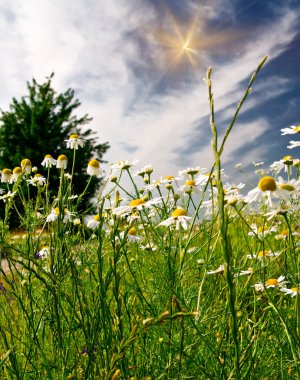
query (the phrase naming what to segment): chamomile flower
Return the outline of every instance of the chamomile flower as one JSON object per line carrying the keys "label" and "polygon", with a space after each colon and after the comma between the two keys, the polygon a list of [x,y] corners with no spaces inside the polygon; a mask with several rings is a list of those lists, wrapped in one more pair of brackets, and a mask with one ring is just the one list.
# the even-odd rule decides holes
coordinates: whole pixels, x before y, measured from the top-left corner
{"label": "chamomile flower", "polygon": [[286,294],[284,295],[290,295],[292,297],[297,297],[295,296],[300,295],[300,287],[293,287],[289,289],[290,288],[283,288],[283,287],[279,290],[284,293]]}
{"label": "chamomile flower", "polygon": [[201,168],[198,166],[196,167],[190,168],[190,167],[180,171],[178,171],[178,173],[180,177],[184,176],[184,175],[189,177],[189,176],[193,179],[195,175],[199,174],[203,174],[208,170],[205,168]]}
{"label": "chamomile flower", "polygon": [[274,178],[270,176],[265,176],[260,179],[256,188],[248,192],[247,196],[244,199],[246,203],[251,203],[256,201],[265,203],[266,205],[271,206],[272,206],[272,198],[277,198],[282,199],[286,198],[286,193],[279,189]]}
{"label": "chamomile flower", "polygon": [[178,188],[178,192],[181,193],[191,194],[192,193],[199,193],[200,191],[199,187],[197,187],[195,181],[192,179],[187,179],[189,180],[185,181],[184,185],[183,185]]}
{"label": "chamomile flower", "polygon": [[293,165],[294,157],[290,155],[288,155],[279,160],[280,161],[275,161],[274,163],[270,165],[271,170],[276,174],[278,174],[284,169],[285,173],[286,172],[290,171],[288,170],[289,166]]}
{"label": "chamomile flower", "polygon": [[267,235],[278,230],[276,226],[269,227],[265,225],[266,226],[258,226],[255,224],[251,224],[250,227],[251,227],[251,231],[248,232],[248,235],[251,236],[255,236],[259,238],[263,238]]}
{"label": "chamomile flower", "polygon": [[113,173],[124,170],[127,170],[133,166],[136,166],[139,161],[140,160],[135,160],[131,162],[127,161],[129,160],[123,160],[125,161],[121,161],[115,164],[110,164],[110,165],[112,172]]}
{"label": "chamomile flower", "polygon": [[30,178],[32,179],[27,180],[28,184],[30,184],[34,186],[44,186],[46,183],[46,178],[40,174],[38,173],[34,175],[35,176]]}
{"label": "chamomile flower", "polygon": [[249,259],[255,259],[264,260],[265,258],[278,257],[283,252],[277,251],[278,252],[273,252],[269,250],[262,250],[257,253],[259,254],[252,254],[245,256]]}
{"label": "chamomile flower", "polygon": [[281,135],[292,134],[300,133],[300,125],[292,125],[291,127],[287,128],[280,129],[282,130],[280,131],[284,133],[281,133]]}
{"label": "chamomile flower", "polygon": [[280,177],[279,176],[277,184],[279,189],[284,191],[287,195],[287,197],[290,195],[298,196],[300,192],[300,180],[292,179],[288,181],[285,181]]}
{"label": "chamomile flower", "polygon": [[130,203],[126,206],[120,206],[113,209],[112,212],[115,215],[120,216],[135,213],[136,211],[140,211],[145,208],[149,208],[154,205],[158,204],[162,202],[161,198],[155,198],[148,201],[142,198],[138,198],[130,201]]}
{"label": "chamomile flower", "polygon": [[290,144],[291,145],[287,146],[288,149],[292,149],[300,146],[300,141],[293,141],[293,140],[289,142]]}
{"label": "chamomile flower", "polygon": [[277,279],[275,278],[271,278],[266,281],[265,284],[262,283],[258,283],[254,285],[255,290],[258,291],[262,291],[265,289],[273,288],[278,287],[280,288],[288,282],[284,280],[285,278],[285,276],[281,276]]}
{"label": "chamomile flower", "polygon": [[[46,221],[47,223],[55,221],[58,219],[60,212],[59,208],[57,207],[53,209],[52,209],[49,215],[47,216]],[[63,214],[63,222],[65,223],[70,220],[72,215],[70,211],[69,210],[65,208]]]}
{"label": "chamomile flower", "polygon": [[7,193],[1,196],[0,195],[0,200],[3,200],[4,202],[4,203],[8,200],[12,199],[16,193],[17,192],[13,192],[9,191]]}
{"label": "chamomile flower", "polygon": [[26,158],[22,160],[20,165],[22,169],[25,174],[30,174],[32,169],[32,164],[30,160]]}
{"label": "chamomile flower", "polygon": [[44,159],[41,163],[41,165],[47,168],[51,168],[51,167],[56,165],[57,164],[57,160],[56,160],[51,156],[53,155],[47,154],[44,158]]}
{"label": "chamomile flower", "polygon": [[161,177],[160,182],[160,183],[165,184],[170,184],[174,182],[180,181],[182,178],[178,176],[176,177],[172,175],[168,175],[164,177]]}
{"label": "chamomile flower", "polygon": [[233,276],[235,277],[239,277],[247,275],[252,275],[254,272],[253,268],[248,268],[248,270],[242,270],[238,273]]}
{"label": "chamomile flower", "polygon": [[17,181],[22,174],[22,168],[20,167],[15,167],[12,172],[13,182],[17,182]]}
{"label": "chamomile flower", "polygon": [[283,204],[276,208],[264,214],[268,221],[279,215],[285,215],[299,209],[299,206],[293,205],[293,206],[285,204]]}
{"label": "chamomile flower", "polygon": [[13,175],[11,170],[6,168],[1,171],[1,183],[12,183],[13,181]]}
{"label": "chamomile flower", "polygon": [[93,159],[89,161],[87,169],[87,174],[89,174],[91,176],[98,176],[102,174],[102,171],[100,167],[100,162],[98,160],[94,159]]}
{"label": "chamomile flower", "polygon": [[174,226],[175,224],[175,229],[179,231],[180,225],[186,231],[188,227],[188,223],[192,218],[188,216],[187,211],[183,208],[177,208],[177,209],[173,211],[171,217],[160,223],[159,222],[159,226],[163,226],[167,227]]}
{"label": "chamomile flower", "polygon": [[59,155],[57,159],[56,166],[57,168],[62,169],[66,169],[67,167],[67,162],[68,160],[66,156],[64,155]]}
{"label": "chamomile flower", "polygon": [[147,165],[145,166],[139,170],[134,173],[134,176],[139,176],[144,177],[145,174],[148,174],[149,175],[153,173],[153,169],[152,165]]}
{"label": "chamomile flower", "polygon": [[66,147],[70,149],[75,149],[76,151],[79,147],[83,147],[86,140],[79,138],[78,134],[71,134],[68,140],[65,140],[66,144]]}
{"label": "chamomile flower", "polygon": [[224,265],[220,265],[216,270],[211,270],[206,273],[208,275],[223,273],[225,269]]}
{"label": "chamomile flower", "polygon": [[[143,237],[138,235],[137,232],[136,228],[133,227],[129,229],[126,235],[126,239],[130,242],[132,243],[136,243],[140,242],[143,238]],[[120,235],[122,239],[124,238],[125,234],[125,232],[122,232]]]}
{"label": "chamomile flower", "polygon": [[100,218],[99,214],[94,215],[91,219],[87,222],[87,227],[93,230],[94,230],[99,226],[100,222]]}

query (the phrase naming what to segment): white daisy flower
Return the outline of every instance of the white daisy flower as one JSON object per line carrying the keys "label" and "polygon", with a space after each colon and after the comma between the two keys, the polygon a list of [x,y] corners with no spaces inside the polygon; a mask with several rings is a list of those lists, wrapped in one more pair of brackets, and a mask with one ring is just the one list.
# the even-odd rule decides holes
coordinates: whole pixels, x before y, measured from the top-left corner
{"label": "white daisy flower", "polygon": [[163,226],[167,227],[175,225],[175,229],[179,231],[180,225],[186,231],[188,227],[188,223],[192,218],[188,216],[187,212],[185,209],[181,208],[177,208],[177,209],[173,211],[172,216],[159,224],[159,226]]}
{"label": "white daisy flower", "polygon": [[287,288],[283,288],[283,287],[279,290],[284,293],[286,294],[284,295],[290,295],[292,297],[297,297],[295,296],[300,295],[300,287],[294,287],[289,289]]}
{"label": "white daisy flower", "polygon": [[252,164],[256,167],[258,167],[264,165],[264,162],[263,161],[259,162],[254,162],[253,160]]}
{"label": "white daisy flower", "polygon": [[11,170],[6,168],[1,171],[1,183],[9,183],[9,184],[13,183],[13,174]]}
{"label": "white daisy flower", "polygon": [[198,174],[203,174],[208,170],[205,168],[200,168],[198,165],[197,167],[189,168],[183,169],[185,170],[178,171],[179,176],[182,177],[184,175],[193,177]]}
{"label": "white daisy flower", "polygon": [[146,202],[143,198],[137,198],[139,199],[134,199],[126,206],[120,206],[113,209],[112,212],[115,215],[121,216],[126,214],[130,214],[136,211],[140,211],[145,208],[149,208],[154,205],[158,204],[162,202],[162,198],[155,198],[150,200]]}
{"label": "white daisy flower", "polygon": [[94,215],[91,219],[87,222],[87,227],[93,230],[94,230],[99,226],[100,222],[100,218],[99,214]]}
{"label": "white daisy flower", "polygon": [[289,155],[286,156],[281,159],[282,160],[276,161],[270,165],[271,170],[276,174],[278,174],[284,169],[285,172],[288,172],[288,167],[292,165],[293,165],[294,157]]}
{"label": "white daisy flower", "polygon": [[66,169],[67,167],[67,162],[68,160],[66,156],[64,155],[59,155],[59,157],[57,159],[56,167],[60,169]]}
{"label": "white daisy flower", "polygon": [[51,168],[51,167],[56,165],[57,164],[57,160],[56,160],[51,156],[53,155],[47,154],[44,158],[44,159],[41,163],[41,165],[47,168]]}
{"label": "white daisy flower", "polygon": [[278,252],[273,252],[269,250],[262,250],[257,253],[259,254],[253,254],[247,255],[245,256],[249,259],[257,259],[262,260],[269,257],[278,257],[283,252],[277,251]]}
{"label": "white daisy flower", "polygon": [[13,182],[17,182],[17,181],[22,174],[22,168],[20,167],[15,167],[12,172],[12,174]]}
{"label": "white daisy flower", "polygon": [[30,184],[34,186],[44,186],[46,183],[46,178],[40,174],[36,173],[38,174],[33,175],[35,176],[30,178],[32,179],[27,180],[28,184]]}
{"label": "white daisy flower", "polygon": [[248,268],[248,270],[243,270],[238,273],[234,275],[234,277],[238,277],[242,276],[249,275],[253,274],[254,272],[253,268]]}
{"label": "white daisy flower", "polygon": [[125,161],[121,161],[115,164],[110,164],[110,165],[112,172],[113,173],[118,171],[127,170],[133,166],[136,166],[139,161],[140,160],[135,160],[131,162],[127,161],[129,160],[123,160]]}
{"label": "white daisy flower", "polygon": [[192,193],[199,193],[201,191],[199,187],[197,187],[195,181],[191,179],[188,179],[184,184],[178,188],[178,192],[181,193],[191,194]]}
{"label": "white daisy flower", "polygon": [[144,177],[145,173],[146,174],[150,175],[153,171],[153,169],[152,165],[147,165],[145,166],[136,172],[135,171],[134,176],[139,176]]}
{"label": "white daisy flower", "polygon": [[219,273],[223,273],[225,269],[224,265],[220,265],[216,270],[212,270],[207,272],[207,275],[217,274]]}
{"label": "white daisy flower", "polygon": [[[143,237],[138,235],[137,232],[137,230],[133,227],[129,229],[126,235],[126,238],[129,242],[134,243],[139,243],[143,238]],[[125,234],[124,230],[120,235],[121,239],[124,239]]]}
{"label": "white daisy flower", "polygon": [[255,224],[251,224],[250,227],[251,227],[251,231],[248,232],[248,235],[251,236],[256,236],[259,238],[263,238],[267,235],[273,232],[277,231],[277,227],[275,226],[270,227],[266,226],[258,226]]}
{"label": "white daisy flower", "polygon": [[66,144],[66,147],[70,149],[76,149],[76,151],[79,147],[83,147],[85,142],[85,140],[79,138],[78,134],[71,134],[68,140],[65,140]]}
{"label": "white daisy flower", "polygon": [[287,146],[288,149],[292,149],[300,146],[300,141],[293,141],[293,140],[289,142],[290,144],[291,145]]}
{"label": "white daisy flower", "polygon": [[248,192],[247,196],[244,199],[246,203],[251,203],[256,201],[264,203],[269,206],[272,206],[272,198],[283,199],[288,199],[286,192],[279,189],[274,178],[270,176],[265,176],[260,179],[256,188]]}
{"label": "white daisy flower", "polygon": [[255,284],[254,287],[256,291],[262,291],[265,289],[278,287],[280,288],[288,282],[283,280],[286,278],[284,277],[286,276],[281,276],[277,279],[273,278],[268,279],[265,283],[266,284],[259,283]]}
{"label": "white daisy flower", "polygon": [[176,177],[175,177],[171,175],[167,175],[169,176],[161,177],[160,179],[160,183],[165,184],[170,184],[174,182],[180,181],[182,178],[178,176]]}
{"label": "white daisy flower", "polygon": [[299,126],[292,125],[291,127],[287,128],[280,129],[282,130],[280,131],[284,133],[281,133],[281,135],[292,134],[300,133],[300,126],[298,125]]}
{"label": "white daisy flower", "polygon": [[[60,211],[58,207],[57,207],[53,209],[52,209],[49,215],[48,216],[47,215],[46,222],[50,223],[48,222],[56,221],[58,218]],[[63,222],[65,223],[70,220],[72,215],[70,211],[69,210],[65,208],[64,210],[63,217]]]}
{"label": "white daisy flower", "polygon": [[100,162],[98,160],[94,159],[93,159],[89,161],[87,169],[87,174],[89,174],[91,176],[98,176],[102,175],[102,171],[100,167]]}
{"label": "white daisy flower", "polygon": [[26,158],[22,160],[20,165],[22,169],[25,174],[30,174],[32,169],[32,164],[30,160]]}
{"label": "white daisy flower", "polygon": [[1,196],[0,195],[0,200],[3,200],[4,202],[4,203],[8,200],[12,198],[13,198],[16,193],[16,192],[7,191],[9,192],[5,194]]}

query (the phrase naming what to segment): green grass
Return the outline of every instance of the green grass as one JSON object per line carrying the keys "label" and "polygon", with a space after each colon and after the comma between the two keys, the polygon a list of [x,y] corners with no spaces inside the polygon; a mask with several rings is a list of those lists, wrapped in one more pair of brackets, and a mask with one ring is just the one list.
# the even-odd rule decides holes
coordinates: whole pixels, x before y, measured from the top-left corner
{"label": "green grass", "polygon": [[[71,180],[65,177],[66,170],[61,169],[61,181],[56,195],[47,191],[47,184],[37,185],[35,198],[26,189],[31,174],[20,176],[16,182],[7,184],[7,191],[15,191],[15,196],[6,200],[4,217],[1,224],[1,250],[5,254],[8,267],[1,270],[0,303],[1,340],[0,345],[0,379],[7,379],[229,379],[299,379],[300,313],[300,293],[294,297],[281,290],[299,287],[299,229],[298,195],[284,193],[278,201],[290,210],[294,205],[294,212],[282,212],[270,220],[263,214],[274,209],[263,201],[247,204],[239,192],[222,185],[221,158],[226,141],[253,82],[263,64],[264,59],[253,76],[228,130],[221,140],[214,124],[214,110],[210,69],[207,74],[215,162],[205,182],[198,186],[191,182],[199,178],[199,173],[189,173],[183,181],[190,180],[186,191],[180,192],[170,177],[150,189],[145,189],[155,175],[149,167],[140,177],[134,177],[130,163],[117,171],[115,177],[103,181],[94,205],[96,216],[91,225],[86,219],[93,209],[79,212],[81,196],[74,198]],[[16,238],[16,231],[10,231],[8,224],[12,211],[18,212],[22,237]],[[131,189],[123,189],[122,177],[127,175],[133,184]],[[274,227],[274,231],[261,235],[253,224],[261,229]],[[43,259],[35,256],[46,246]],[[133,199],[138,199],[125,211],[119,207],[128,206]],[[289,283],[277,284],[281,275]],[[76,159],[76,149],[69,155]],[[194,197],[196,187],[201,192]],[[49,221],[50,213],[56,220]],[[139,236],[142,240],[131,242]]]}

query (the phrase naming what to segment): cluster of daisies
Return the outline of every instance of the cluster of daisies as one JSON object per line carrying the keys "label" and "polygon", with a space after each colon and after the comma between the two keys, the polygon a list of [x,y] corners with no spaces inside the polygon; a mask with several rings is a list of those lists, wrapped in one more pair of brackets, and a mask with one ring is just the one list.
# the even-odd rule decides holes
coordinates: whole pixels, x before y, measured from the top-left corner
{"label": "cluster of daisies", "polygon": [[[180,171],[175,175],[170,175],[156,179],[152,178],[154,170],[152,165],[147,165],[138,170],[133,169],[139,164],[137,160],[131,162],[127,160],[110,165],[110,173],[106,179],[97,159],[93,159],[88,162],[87,173],[91,176],[96,176],[105,179],[103,183],[109,183],[113,186],[106,194],[102,193],[106,201],[103,213],[83,218],[87,228],[96,232],[100,227],[110,234],[116,223],[123,226],[117,237],[128,242],[138,244],[142,247],[150,247],[152,251],[156,248],[146,237],[144,231],[146,224],[163,228],[171,228],[177,231],[185,231],[206,219],[211,220],[217,213],[217,184],[213,173],[204,168],[198,167],[191,167]],[[276,230],[278,226],[272,222],[276,216],[291,214],[298,209],[298,200],[300,188],[300,180],[291,178],[295,167],[297,177],[300,166],[300,161],[290,156],[286,156],[282,160],[274,162],[270,167],[269,172],[260,170],[261,177],[258,182],[256,187],[244,195],[240,192],[246,187],[243,183],[236,184],[225,182],[226,176],[222,173],[224,183],[223,188],[225,205],[230,216],[235,217],[242,211],[247,215],[254,212],[261,215],[265,221],[273,223],[269,228],[266,222],[262,227],[253,223],[249,225],[249,236],[262,241],[269,233],[277,233],[278,240],[287,238],[284,234]],[[30,160],[26,158],[22,160],[20,166],[13,169],[2,169],[1,174],[1,182],[9,185],[17,182],[24,177],[29,185],[40,187],[47,187],[47,179],[37,172],[37,168],[32,167]],[[66,208],[57,207],[56,199],[49,213],[44,218],[46,224],[55,223],[58,219],[65,223],[80,225],[82,221],[77,215]],[[49,153],[40,164],[47,169],[54,167],[61,170],[62,175],[71,177],[66,171],[69,161],[65,155],[61,155],[55,160]],[[279,279],[265,284],[256,284],[255,289],[260,290],[278,285],[284,293],[294,295],[295,289],[291,291],[283,286],[286,282],[280,276]],[[84,141],[76,134],[72,134],[66,142],[67,148],[76,150],[84,146]],[[120,180],[123,173],[127,173],[132,181],[134,190],[131,194],[121,186]],[[266,252],[250,255],[248,259],[265,259],[279,256],[281,252]],[[15,196],[16,192],[13,186],[7,193],[0,196],[4,202]],[[283,134],[300,132],[300,126],[283,129]],[[222,265],[216,270],[208,271],[207,274],[221,273],[224,269]],[[241,271],[237,276],[251,274],[254,271],[250,268],[246,271]],[[287,181],[278,176],[283,170],[287,175]],[[39,253],[40,258],[46,257],[46,250]],[[81,197],[69,194],[69,200]],[[255,167],[261,167],[263,163],[255,163]],[[201,204],[195,200],[201,198]],[[205,197],[198,196],[204,193]]]}

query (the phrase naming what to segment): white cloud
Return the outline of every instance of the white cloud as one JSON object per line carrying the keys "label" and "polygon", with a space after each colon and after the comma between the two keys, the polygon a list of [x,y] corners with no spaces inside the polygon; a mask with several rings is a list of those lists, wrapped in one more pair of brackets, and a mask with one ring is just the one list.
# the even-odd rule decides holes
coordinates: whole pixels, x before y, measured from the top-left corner
{"label": "white cloud", "polygon": [[[101,140],[111,142],[111,147],[105,158],[111,162],[127,159],[139,158],[142,165],[150,163],[158,169],[158,175],[172,174],[179,169],[178,164],[180,148],[189,144],[190,139],[195,133],[195,126],[200,118],[207,117],[207,126],[197,133],[207,138],[210,133],[208,114],[209,109],[206,84],[197,80],[193,84],[182,81],[178,87],[162,94],[153,92],[158,83],[147,82],[132,69],[132,62],[138,68],[143,66],[141,48],[135,39],[131,37],[140,26],[149,22],[155,17],[155,9],[146,1],[138,2],[139,6],[125,0],[105,1],[88,0],[83,2],[76,2],[69,0],[30,0],[24,1],[16,0],[2,5],[0,16],[0,32],[5,38],[0,40],[0,55],[6,59],[0,62],[0,77],[2,90],[0,96],[1,108],[6,109],[11,98],[23,95],[25,91],[25,82],[33,77],[41,81],[54,70],[55,74],[54,85],[58,91],[63,91],[70,87],[74,88],[82,103],[81,111],[94,117],[91,127],[98,132]],[[243,91],[240,83],[248,78],[264,55],[268,54],[272,60],[282,53],[295,36],[298,13],[286,10],[281,18],[261,29],[255,39],[247,43],[239,56],[235,56],[222,65],[215,65],[213,77],[217,111],[225,111],[224,117],[229,115],[234,104],[238,102]],[[261,118],[237,131],[229,139],[225,157],[228,162],[233,159],[236,149],[236,140],[240,148],[255,142],[245,136],[261,136],[268,127],[267,121]],[[202,146],[199,140],[199,152],[188,157],[191,166],[200,164],[207,167],[210,148]],[[256,86],[263,86],[265,100],[270,99],[274,96],[274,81],[267,81]],[[254,105],[262,98],[258,95],[249,98],[249,106]],[[288,85],[282,77],[280,91]],[[211,17],[216,17],[216,13],[210,7]],[[205,76],[204,70],[200,76]]]}

